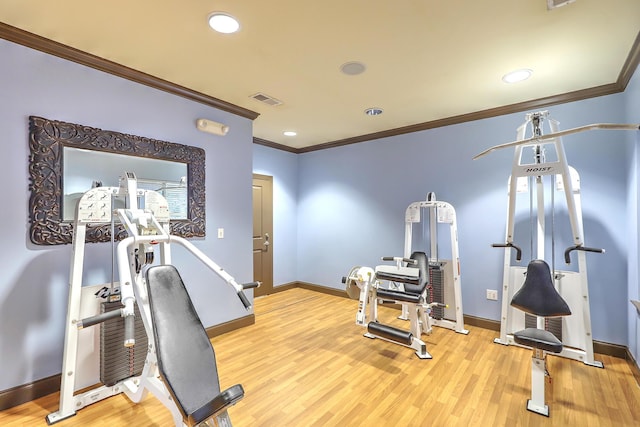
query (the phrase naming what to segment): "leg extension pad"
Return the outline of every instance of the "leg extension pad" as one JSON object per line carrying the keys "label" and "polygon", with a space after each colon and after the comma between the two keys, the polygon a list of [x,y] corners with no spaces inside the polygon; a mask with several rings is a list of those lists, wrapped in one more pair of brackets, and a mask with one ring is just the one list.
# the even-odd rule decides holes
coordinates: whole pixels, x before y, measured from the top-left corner
{"label": "leg extension pad", "polygon": [[410,346],[412,342],[413,336],[411,332],[393,327],[391,326],[382,324],[378,322],[370,322],[367,327],[368,332],[372,334],[380,337],[386,339],[405,345]]}

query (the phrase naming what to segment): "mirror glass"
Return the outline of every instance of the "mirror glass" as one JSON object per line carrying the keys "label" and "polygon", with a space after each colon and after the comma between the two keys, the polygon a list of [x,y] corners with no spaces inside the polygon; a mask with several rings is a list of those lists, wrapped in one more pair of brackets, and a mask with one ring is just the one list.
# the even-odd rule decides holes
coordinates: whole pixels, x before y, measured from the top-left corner
{"label": "mirror glass", "polygon": [[137,178],[138,188],[157,191],[167,199],[171,219],[188,220],[187,175],[187,165],[183,163],[157,159],[137,157],[70,147],[63,147],[63,221],[74,221],[77,202],[84,193],[95,186],[106,186],[117,187],[119,183],[119,178],[126,171],[134,172]]}

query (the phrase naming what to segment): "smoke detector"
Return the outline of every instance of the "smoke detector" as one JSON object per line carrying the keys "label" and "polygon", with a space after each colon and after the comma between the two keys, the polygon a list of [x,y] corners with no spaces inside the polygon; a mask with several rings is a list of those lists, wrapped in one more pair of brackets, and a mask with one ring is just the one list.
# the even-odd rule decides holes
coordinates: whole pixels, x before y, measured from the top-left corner
{"label": "smoke detector", "polygon": [[365,64],[356,61],[352,61],[341,65],[340,68],[341,72],[347,75],[357,75],[361,74],[365,72],[366,68]]}
{"label": "smoke detector", "polygon": [[547,0],[547,9],[550,10],[575,2],[577,0]]}

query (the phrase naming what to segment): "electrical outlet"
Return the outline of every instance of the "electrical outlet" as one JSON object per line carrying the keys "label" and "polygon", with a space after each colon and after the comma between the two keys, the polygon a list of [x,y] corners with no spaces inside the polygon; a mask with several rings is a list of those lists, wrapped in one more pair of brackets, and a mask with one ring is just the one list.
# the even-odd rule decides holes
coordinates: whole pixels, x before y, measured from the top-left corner
{"label": "electrical outlet", "polygon": [[218,228],[218,238],[220,239],[224,238],[224,228]]}
{"label": "electrical outlet", "polygon": [[497,301],[498,297],[498,293],[497,290],[486,289],[486,297],[488,300],[492,300]]}

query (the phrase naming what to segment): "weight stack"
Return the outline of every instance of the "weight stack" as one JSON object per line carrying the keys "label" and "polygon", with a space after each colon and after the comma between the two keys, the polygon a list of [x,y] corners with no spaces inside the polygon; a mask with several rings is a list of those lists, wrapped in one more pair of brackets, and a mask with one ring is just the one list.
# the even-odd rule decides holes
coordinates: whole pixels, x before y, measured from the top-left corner
{"label": "weight stack", "polygon": [[[557,318],[551,318],[545,319],[545,330],[549,331],[557,338],[561,341],[563,341],[562,333],[563,331],[561,318],[555,317]],[[529,314],[525,314],[525,328],[537,328],[537,317]]]}
{"label": "weight stack", "polygon": [[[136,303],[135,305],[135,346],[127,348],[123,346],[124,340],[124,318],[120,317],[109,320],[101,324],[100,347],[101,351],[100,358],[100,379],[103,384],[110,386],[129,377],[140,375],[145,362],[148,346],[148,342],[146,332]],[[101,306],[102,313],[122,309],[122,303],[118,302],[103,302]]]}
{"label": "weight stack", "polygon": [[[441,264],[431,264],[429,267],[429,278],[432,289],[432,302],[444,303],[445,299],[444,290],[445,279],[444,274],[444,270]],[[432,318],[440,320],[444,318],[444,307],[433,307],[431,313]]]}

